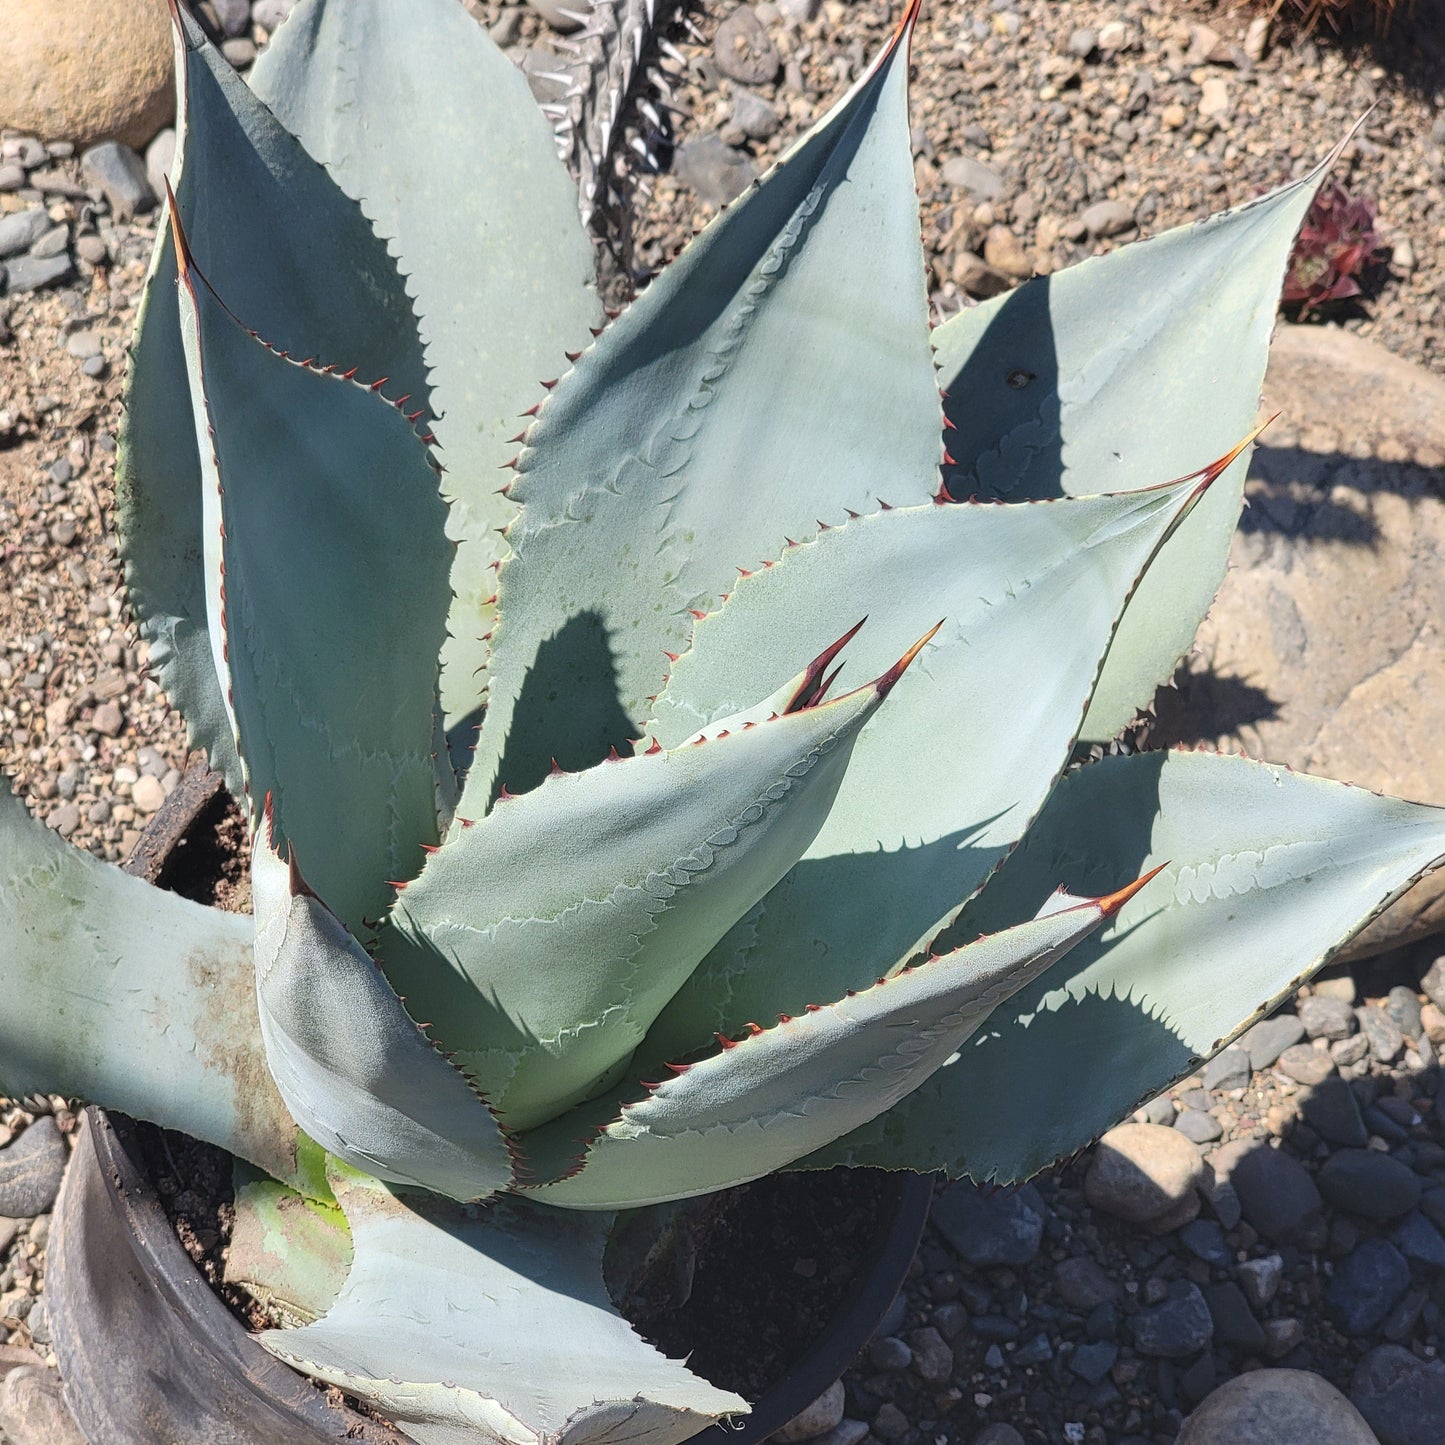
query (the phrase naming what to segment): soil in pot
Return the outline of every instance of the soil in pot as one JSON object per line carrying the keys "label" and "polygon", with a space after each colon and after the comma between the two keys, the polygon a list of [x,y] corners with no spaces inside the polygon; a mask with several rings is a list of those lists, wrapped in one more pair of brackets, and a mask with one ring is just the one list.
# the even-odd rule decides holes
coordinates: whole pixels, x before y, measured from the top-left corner
{"label": "soil in pot", "polygon": [[622,1308],[638,1332],[669,1356],[688,1359],[690,1368],[715,1383],[756,1401],[790,1372],[828,1332],[870,1265],[880,1228],[880,1199],[892,1196],[880,1188],[882,1172],[839,1168],[823,1174],[777,1174],[716,1196],[695,1221],[697,1263],[687,1301],[673,1306],[626,1301]]}

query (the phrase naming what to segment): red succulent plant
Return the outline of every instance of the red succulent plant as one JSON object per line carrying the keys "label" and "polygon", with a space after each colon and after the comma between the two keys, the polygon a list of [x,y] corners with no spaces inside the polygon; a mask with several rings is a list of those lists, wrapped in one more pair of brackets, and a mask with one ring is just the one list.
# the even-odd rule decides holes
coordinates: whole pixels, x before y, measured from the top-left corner
{"label": "red succulent plant", "polygon": [[1375,227],[1376,207],[1370,199],[1352,195],[1336,182],[1320,190],[1311,206],[1293,249],[1281,297],[1285,305],[1299,305],[1301,316],[1327,302],[1349,298],[1360,294],[1359,277],[1384,245]]}

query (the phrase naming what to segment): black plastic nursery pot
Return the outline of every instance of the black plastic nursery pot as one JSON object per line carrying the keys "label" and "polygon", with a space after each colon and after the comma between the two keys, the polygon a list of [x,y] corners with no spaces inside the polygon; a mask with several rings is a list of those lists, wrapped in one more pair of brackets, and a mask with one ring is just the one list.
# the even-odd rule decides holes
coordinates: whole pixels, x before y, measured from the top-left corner
{"label": "black plastic nursery pot", "polygon": [[[53,1342],[73,1415],[91,1445],[311,1445],[340,1440],[407,1445],[408,1436],[348,1406],[337,1391],[320,1388],[264,1351],[192,1261],[157,1188],[156,1151],[168,1149],[160,1130],[89,1107],[55,1211],[47,1269],[46,1295]],[[756,1445],[798,1415],[839,1377],[873,1334],[905,1278],[928,1214],[934,1184],[930,1176],[851,1170],[844,1190],[832,1173],[790,1175],[731,1192],[718,1235],[703,1245],[697,1271],[706,1276],[709,1250],[716,1256],[713,1273],[728,1280],[729,1318],[710,1321],[747,1350],[768,1352],[770,1341],[786,1343],[777,1358],[782,1375],[743,1393],[755,1403],[739,1427],[714,1426],[693,1438],[702,1445]],[[193,770],[153,823],[127,870],[167,883],[175,873],[178,849],[187,865],[214,857],[213,846],[201,833],[216,830],[225,801],[200,770]],[[800,1338],[795,1298],[802,1282],[790,1265],[804,1259],[840,1279],[825,1314]],[[764,1252],[773,1263],[748,1290],[733,1291],[739,1261]],[[785,1189],[786,1208],[773,1197],[748,1201],[746,1190]],[[700,1348],[693,1365],[702,1370],[707,1347]],[[753,1218],[741,1232],[731,1221]]]}
{"label": "black plastic nursery pot", "polygon": [[[408,1445],[403,1434],[346,1406],[335,1391],[323,1391],[264,1351],[194,1266],[165,1210],[144,1156],[142,1124],[90,1107],[85,1111],[77,1144],[55,1212],[47,1271],[46,1295],[54,1345],[72,1412],[91,1445],[308,1445],[344,1440],[383,1445]],[[804,1410],[840,1375],[870,1338],[905,1278],[929,1210],[931,1177],[866,1171],[876,1189],[871,1230],[828,1328],[817,1336],[737,1427],[714,1426],[693,1438],[708,1445],[757,1445]],[[794,1176],[822,1196],[833,1190],[830,1174]],[[814,1254],[828,1243],[809,1231],[796,1247]],[[767,1338],[767,1322],[755,1318],[748,1337]],[[775,1282],[778,1297],[791,1288],[785,1277]]]}

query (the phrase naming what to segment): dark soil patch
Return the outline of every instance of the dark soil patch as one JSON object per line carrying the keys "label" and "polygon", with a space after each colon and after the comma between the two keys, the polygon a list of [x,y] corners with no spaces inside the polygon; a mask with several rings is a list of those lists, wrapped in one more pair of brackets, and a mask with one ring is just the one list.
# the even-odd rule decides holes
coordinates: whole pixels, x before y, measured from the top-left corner
{"label": "dark soil patch", "polygon": [[[688,1218],[698,1261],[688,1298],[677,1304],[630,1300],[619,1306],[640,1335],[672,1358],[688,1358],[690,1369],[754,1402],[787,1376],[830,1331],[871,1268],[877,1245],[893,1223],[895,1196],[884,1171],[839,1169],[830,1172],[776,1175],[697,1201]],[[248,1291],[224,1281],[225,1260],[234,1222],[232,1159],[225,1151],[183,1135],[138,1122],[135,1131],[158,1196],[189,1258],[239,1322],[250,1332],[278,1324]]]}
{"label": "dark soil patch", "polygon": [[708,1210],[699,1220],[698,1262],[689,1297],[680,1305],[658,1309],[628,1307],[625,1312],[639,1333],[669,1356],[688,1359],[690,1367],[714,1383],[755,1401],[788,1374],[831,1329],[870,1267],[879,1237],[892,1224],[892,1192],[884,1188],[884,1171],[839,1168],[828,1172],[773,1175],[701,1202]]}
{"label": "dark soil patch", "polygon": [[125,871],[192,901],[236,912],[248,912],[250,905],[247,828],[243,814],[218,775],[197,755],[184,777],[146,829],[124,867]]}

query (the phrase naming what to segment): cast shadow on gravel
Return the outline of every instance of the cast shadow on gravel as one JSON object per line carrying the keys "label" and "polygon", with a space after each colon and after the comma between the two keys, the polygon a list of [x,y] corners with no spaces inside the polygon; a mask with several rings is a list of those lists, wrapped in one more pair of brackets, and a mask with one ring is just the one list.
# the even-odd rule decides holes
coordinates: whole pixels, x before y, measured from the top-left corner
{"label": "cast shadow on gravel", "polygon": [[[1187,1076],[1173,1093],[1183,1107],[1225,1116],[1225,1138],[1198,1145],[1206,1160],[1199,1218],[1159,1235],[1090,1206],[1085,1194],[1088,1159],[1067,1160],[1036,1177],[1029,1207],[1044,1214],[1045,1250],[1005,1271],[992,1259],[964,1263],[968,1308],[981,1327],[1014,1324],[1010,1338],[1033,1356],[1022,1370],[1008,1344],[1001,1364],[989,1365],[984,1353],[996,1335],[967,1327],[955,1342],[960,1376],[989,1380],[978,1422],[1008,1418],[1031,1440],[1058,1439],[1065,1421],[1089,1418],[1109,1441],[1172,1440],[1184,1417],[1221,1382],[1265,1365],[1320,1373],[1353,1399],[1387,1445],[1438,1438],[1407,1424],[1409,1413],[1445,1399],[1441,1365],[1432,1362],[1445,1318],[1445,1117],[1439,1063],[1427,1044],[1424,1061],[1370,1062],[1359,1078],[1330,1077],[1311,1088],[1289,1081],[1270,1064],[1252,1072],[1249,1090],[1204,1089],[1202,1076]],[[1401,983],[1417,997],[1425,964],[1442,946],[1438,937],[1352,966],[1360,1000],[1381,997]],[[1062,1297],[1055,1262],[1066,1256],[1092,1256],[1096,1274],[1112,1279],[1111,1303],[1090,1315],[1093,1302]],[[1111,1046],[1131,1021],[1115,1000],[1090,1008],[1089,1023],[1105,1029]],[[932,1271],[957,1269],[957,1260],[935,1231],[924,1254]],[[1038,1130],[1044,1101],[1035,1094],[1009,1127]],[[1019,1086],[1016,1080],[988,1098],[1008,1103]],[[1075,1086],[1094,1088],[1093,1078],[1069,1077],[1069,1108]]]}
{"label": "cast shadow on gravel", "polygon": [[[1445,70],[1445,0],[1410,0],[1393,4],[1389,22],[1382,28],[1372,20],[1378,7],[1355,6],[1365,14],[1359,23],[1338,31],[1321,22],[1311,38],[1319,49],[1335,49],[1349,56],[1366,56],[1405,88],[1428,99],[1436,96]],[[1277,45],[1296,45],[1301,42],[1283,37]]]}
{"label": "cast shadow on gravel", "polygon": [[[1372,496],[1389,493],[1414,501],[1445,496],[1445,487],[1433,469],[1416,463],[1309,450],[1300,446],[1271,446],[1262,441],[1255,451],[1246,492],[1247,502],[1237,529],[1248,536],[1279,536],[1300,547],[1312,543],[1337,543],[1370,548],[1380,540],[1380,529],[1367,509]],[[1359,501],[1343,496],[1340,489],[1358,495]]]}
{"label": "cast shadow on gravel", "polygon": [[[1193,670],[1186,664],[1177,670],[1173,687],[1162,688],[1157,692],[1146,734],[1147,746],[1153,750],[1239,736],[1241,729],[1278,719],[1281,705],[1269,692],[1243,677],[1215,671],[1212,667],[1200,668]],[[1208,719],[1208,726],[1201,726],[1201,719]]]}

